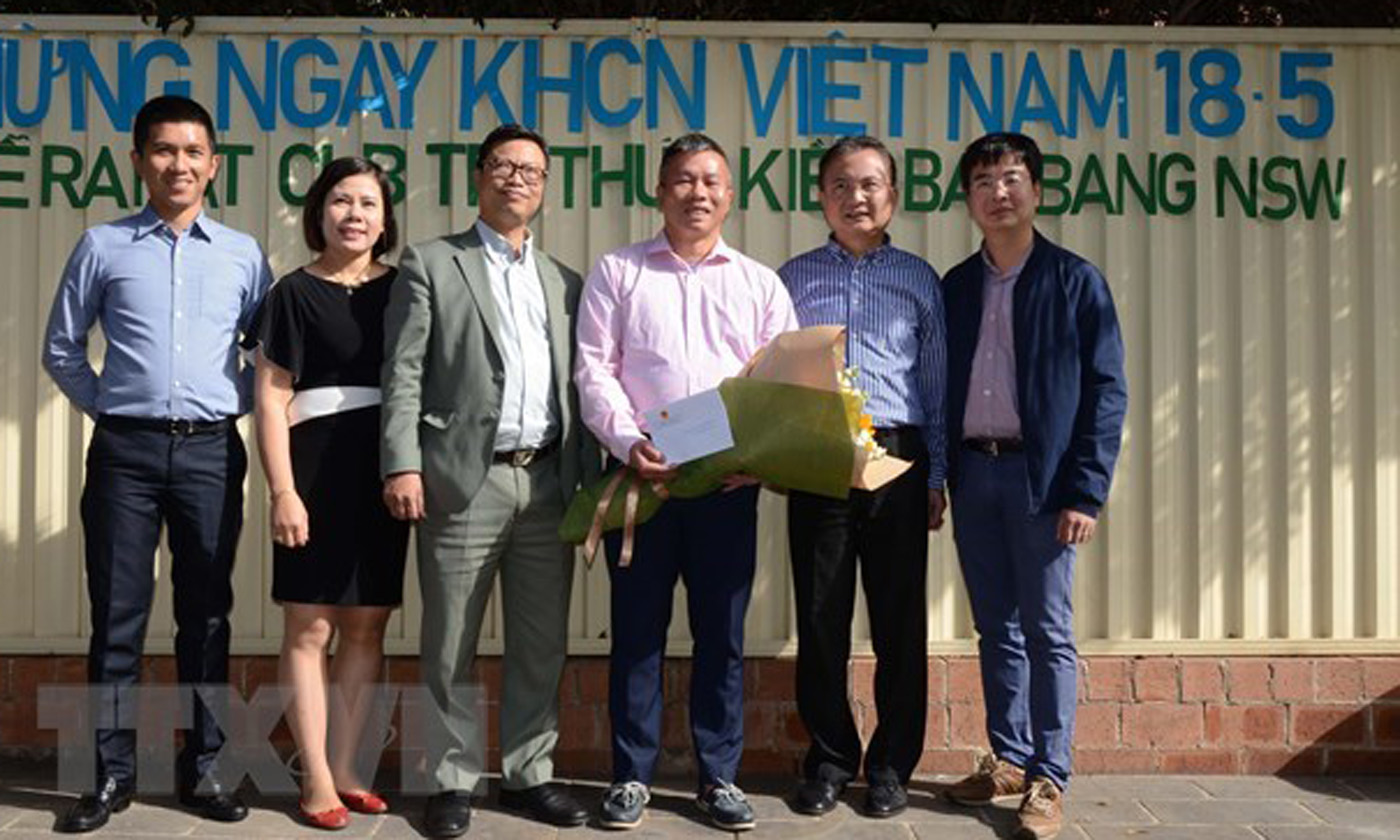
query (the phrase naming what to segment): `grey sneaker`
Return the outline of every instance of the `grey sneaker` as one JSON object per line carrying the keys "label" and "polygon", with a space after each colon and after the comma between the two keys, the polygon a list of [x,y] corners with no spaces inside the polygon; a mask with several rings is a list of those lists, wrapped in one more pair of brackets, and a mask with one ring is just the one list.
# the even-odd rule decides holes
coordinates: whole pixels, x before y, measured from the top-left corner
{"label": "grey sneaker", "polygon": [[629,829],[637,827],[641,823],[650,795],[648,787],[641,782],[630,781],[621,783],[615,783],[610,787],[601,804],[599,822],[602,827],[610,829]]}
{"label": "grey sneaker", "polygon": [[720,781],[699,794],[696,801],[699,809],[707,815],[715,826],[726,830],[737,831],[749,830],[755,827],[754,813],[743,792],[736,786],[728,782]]}

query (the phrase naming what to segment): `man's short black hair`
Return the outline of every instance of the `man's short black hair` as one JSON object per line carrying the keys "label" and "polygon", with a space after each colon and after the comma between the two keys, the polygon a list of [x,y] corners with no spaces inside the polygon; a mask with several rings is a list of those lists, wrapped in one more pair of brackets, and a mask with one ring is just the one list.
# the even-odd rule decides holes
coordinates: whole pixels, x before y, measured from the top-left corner
{"label": "man's short black hair", "polygon": [[819,161],[818,174],[818,185],[824,188],[826,172],[839,158],[867,150],[877,150],[885,159],[888,169],[891,187],[897,187],[897,169],[894,157],[890,151],[879,139],[866,135],[841,137],[825,151]]}
{"label": "man's short black hair", "polygon": [[522,125],[515,123],[508,123],[497,127],[488,134],[479,147],[475,165],[477,169],[483,169],[497,147],[514,140],[525,140],[535,143],[540,149],[544,157],[546,170],[549,164],[550,151],[547,142],[540,134]]}
{"label": "man's short black hair", "polygon": [[215,133],[213,121],[208,111],[197,102],[186,97],[173,95],[163,95],[147,101],[137,113],[133,130],[134,150],[139,154],[144,154],[145,146],[149,139],[155,125],[167,123],[197,123],[202,125],[206,130],[211,152],[215,150]]}
{"label": "man's short black hair", "polygon": [[992,166],[1009,155],[1026,166],[1034,185],[1040,184],[1043,172],[1043,156],[1035,141],[1024,134],[1009,132],[999,132],[985,135],[971,143],[961,156],[959,163],[959,177],[963,193],[969,193],[973,170],[980,166]]}
{"label": "man's short black hair", "polygon": [[328,164],[319,174],[306,195],[302,216],[304,241],[311,251],[319,253],[325,250],[326,244],[323,228],[326,200],[333,187],[346,178],[362,174],[369,174],[374,176],[379,186],[383,210],[383,232],[372,248],[372,256],[376,258],[396,248],[398,234],[392,199],[392,188],[382,168],[374,162],[362,157],[341,157]]}
{"label": "man's short black hair", "polygon": [[728,157],[722,146],[712,138],[702,133],[697,132],[684,135],[675,139],[663,149],[658,172],[658,179],[663,182],[668,167],[675,158],[694,153],[709,151],[717,154],[728,164]]}

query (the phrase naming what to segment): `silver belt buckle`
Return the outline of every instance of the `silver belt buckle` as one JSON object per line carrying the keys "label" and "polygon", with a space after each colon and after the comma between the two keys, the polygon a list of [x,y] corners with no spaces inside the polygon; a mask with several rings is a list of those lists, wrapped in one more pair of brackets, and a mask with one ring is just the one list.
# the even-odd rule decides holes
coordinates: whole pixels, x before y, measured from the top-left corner
{"label": "silver belt buckle", "polygon": [[528,466],[534,459],[537,450],[531,449],[519,449],[512,452],[510,462],[513,467],[518,468],[523,468]]}
{"label": "silver belt buckle", "polygon": [[989,453],[993,458],[998,457],[1002,454],[1000,450],[1000,442],[996,439],[988,439],[987,444]]}

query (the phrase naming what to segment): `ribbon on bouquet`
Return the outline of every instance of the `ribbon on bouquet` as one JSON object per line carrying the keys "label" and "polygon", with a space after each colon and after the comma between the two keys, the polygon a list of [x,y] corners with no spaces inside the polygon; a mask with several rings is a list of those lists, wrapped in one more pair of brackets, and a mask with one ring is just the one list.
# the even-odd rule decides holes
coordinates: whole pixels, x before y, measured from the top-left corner
{"label": "ribbon on bouquet", "polygon": [[[587,564],[591,568],[601,541],[607,514],[619,489],[626,483],[623,514],[623,534],[621,548],[618,559],[618,566],[622,568],[630,566],[633,551],[640,493],[643,482],[642,477],[630,468],[624,468],[616,471],[608,481],[595,507],[591,524],[583,545],[584,558]],[[651,484],[652,491],[662,500],[669,498],[669,492],[663,483],[654,480]]]}

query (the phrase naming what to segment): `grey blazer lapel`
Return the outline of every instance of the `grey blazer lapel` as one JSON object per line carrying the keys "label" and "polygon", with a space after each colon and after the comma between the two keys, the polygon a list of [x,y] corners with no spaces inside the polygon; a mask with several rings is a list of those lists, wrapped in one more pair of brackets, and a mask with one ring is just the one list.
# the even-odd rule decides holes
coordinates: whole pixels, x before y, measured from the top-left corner
{"label": "grey blazer lapel", "polygon": [[545,297],[554,374],[556,396],[561,412],[568,412],[567,385],[571,377],[570,362],[572,337],[566,303],[567,288],[552,259],[541,251],[535,250],[537,271],[541,281]]}
{"label": "grey blazer lapel", "polygon": [[498,353],[502,344],[499,317],[492,292],[490,279],[483,251],[484,246],[474,226],[465,232],[461,241],[462,249],[454,256],[454,260],[476,302],[478,310]]}

